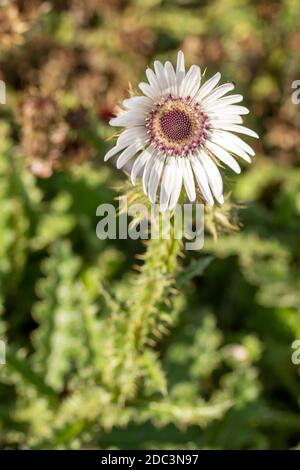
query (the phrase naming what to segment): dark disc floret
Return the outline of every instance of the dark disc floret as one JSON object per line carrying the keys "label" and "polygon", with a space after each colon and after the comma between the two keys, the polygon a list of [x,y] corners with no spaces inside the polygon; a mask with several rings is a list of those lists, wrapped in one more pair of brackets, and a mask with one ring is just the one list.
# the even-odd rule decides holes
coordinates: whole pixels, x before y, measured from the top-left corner
{"label": "dark disc floret", "polygon": [[208,135],[209,129],[209,123],[208,118],[202,111],[199,103],[193,100],[189,97],[182,97],[176,98],[169,96],[159,101],[150,112],[146,119],[146,126],[151,144],[163,154],[175,156],[185,156],[202,147]]}

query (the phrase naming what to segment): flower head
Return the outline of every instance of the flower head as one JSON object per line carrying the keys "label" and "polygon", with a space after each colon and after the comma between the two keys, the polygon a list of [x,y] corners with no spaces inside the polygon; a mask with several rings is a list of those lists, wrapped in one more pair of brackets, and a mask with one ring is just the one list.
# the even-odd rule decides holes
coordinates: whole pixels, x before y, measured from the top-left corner
{"label": "flower head", "polygon": [[150,202],[155,203],[158,191],[161,211],[173,209],[177,203],[183,186],[190,201],[195,201],[197,189],[209,205],[214,205],[214,197],[221,205],[223,201],[223,182],[218,166],[220,161],[238,174],[241,170],[235,157],[240,157],[250,163],[255,151],[236,134],[244,134],[258,138],[256,133],[241,125],[243,121],[241,116],[250,112],[243,106],[237,105],[243,98],[240,94],[226,95],[235,88],[232,82],[218,85],[222,75],[218,73],[201,85],[201,71],[199,66],[193,65],[186,74],[183,54],[180,50],[178,54],[176,71],[168,60],[164,65],[158,61],[154,61],[154,71],[150,68],[146,70],[148,82],[138,84],[144,95],[132,97],[123,101],[124,111],[117,117],[110,120],[111,126],[127,127],[120,135],[115,146],[106,154],[105,161],[118,154],[117,168],[122,168],[135,157],[131,172],[131,180],[134,186],[138,177],[142,178],[144,192],[149,196]]}

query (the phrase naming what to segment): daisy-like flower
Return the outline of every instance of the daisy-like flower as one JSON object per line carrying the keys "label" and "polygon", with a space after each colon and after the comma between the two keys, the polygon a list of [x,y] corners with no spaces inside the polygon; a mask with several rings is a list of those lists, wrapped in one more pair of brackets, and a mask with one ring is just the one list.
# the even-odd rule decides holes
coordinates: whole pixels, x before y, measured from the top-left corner
{"label": "daisy-like flower", "polygon": [[117,117],[110,120],[110,126],[127,127],[120,135],[115,146],[105,156],[105,161],[118,154],[117,168],[122,168],[135,157],[131,170],[131,181],[134,186],[137,178],[141,176],[144,191],[152,203],[156,202],[158,191],[161,211],[174,209],[184,186],[189,201],[195,201],[198,190],[202,199],[212,206],[215,198],[219,203],[223,204],[223,181],[219,170],[220,162],[228,166],[238,174],[242,170],[236,160],[236,156],[250,162],[255,153],[251,147],[235,134],[244,134],[258,139],[257,133],[241,125],[243,121],[241,116],[250,112],[247,108],[236,104],[244,99],[240,94],[226,95],[235,88],[232,83],[226,83],[218,86],[222,75],[218,72],[201,86],[201,71],[199,66],[194,65],[185,73],[184,53],[178,52],[176,71],[168,60],[164,65],[158,61],[154,61],[154,71],[148,67],[146,74],[149,83],[140,83],[139,87],[144,95],[132,97],[123,101],[124,111]]}

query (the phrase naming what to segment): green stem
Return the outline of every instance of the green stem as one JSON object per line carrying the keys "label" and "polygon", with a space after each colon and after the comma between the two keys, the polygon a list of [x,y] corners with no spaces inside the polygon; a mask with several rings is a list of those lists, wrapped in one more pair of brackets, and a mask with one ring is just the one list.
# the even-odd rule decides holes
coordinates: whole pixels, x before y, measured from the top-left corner
{"label": "green stem", "polygon": [[173,233],[169,239],[148,240],[144,259],[144,263],[139,274],[134,278],[132,292],[133,297],[127,313],[124,318],[125,322],[122,326],[123,332],[122,336],[123,352],[119,365],[115,370],[114,379],[117,389],[118,399],[124,400],[135,397],[138,381],[143,374],[141,363],[145,352],[153,347],[153,341],[165,331],[165,321],[164,317],[166,308],[165,304],[170,302],[172,295],[172,287],[178,264],[178,257],[181,247],[181,241],[174,239]]}

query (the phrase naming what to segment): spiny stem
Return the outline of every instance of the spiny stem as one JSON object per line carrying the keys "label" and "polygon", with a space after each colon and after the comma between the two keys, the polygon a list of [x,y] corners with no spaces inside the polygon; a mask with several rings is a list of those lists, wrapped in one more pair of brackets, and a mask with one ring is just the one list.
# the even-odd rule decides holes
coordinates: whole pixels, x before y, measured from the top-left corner
{"label": "spiny stem", "polygon": [[[120,324],[121,335],[124,339],[119,343],[123,344],[122,354],[118,351],[118,364],[114,369],[113,375],[110,380],[114,384],[117,400],[124,401],[136,397],[137,386],[141,378],[146,374],[143,368],[145,354],[152,348],[158,335],[162,336],[166,331],[163,305],[170,301],[170,297],[174,294],[172,287],[174,276],[178,266],[178,257],[181,247],[181,241],[174,239],[173,230],[169,239],[152,239],[147,242],[144,257],[144,263],[140,271],[135,277],[132,284],[132,292],[134,296],[124,317],[124,321]],[[157,362],[153,367],[161,367]]]}

